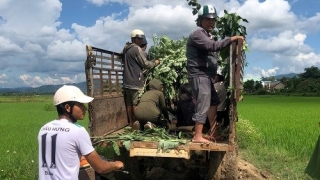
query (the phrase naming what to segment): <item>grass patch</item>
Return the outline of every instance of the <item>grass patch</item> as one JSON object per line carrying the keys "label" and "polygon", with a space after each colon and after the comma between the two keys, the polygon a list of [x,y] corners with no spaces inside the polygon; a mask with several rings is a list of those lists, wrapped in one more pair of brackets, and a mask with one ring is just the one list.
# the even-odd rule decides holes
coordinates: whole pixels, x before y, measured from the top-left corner
{"label": "grass patch", "polygon": [[240,155],[260,168],[264,169],[272,173],[276,179],[310,179],[304,173],[305,169],[313,151],[315,143],[318,139],[319,131],[318,123],[320,119],[318,111],[320,108],[320,97],[302,97],[280,96],[245,96],[244,102],[238,102],[238,111],[240,115],[240,119],[237,125],[237,129],[240,151]]}

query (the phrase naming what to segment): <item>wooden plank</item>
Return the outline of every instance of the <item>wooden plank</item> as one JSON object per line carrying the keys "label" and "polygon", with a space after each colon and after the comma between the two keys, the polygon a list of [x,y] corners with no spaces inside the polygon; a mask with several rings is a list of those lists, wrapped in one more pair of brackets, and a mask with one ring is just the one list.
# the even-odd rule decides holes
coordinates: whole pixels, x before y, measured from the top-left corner
{"label": "wooden plank", "polygon": [[199,150],[216,151],[232,151],[234,147],[235,146],[230,145],[226,143],[212,143],[208,144],[202,143],[195,143],[189,142],[188,145],[189,150]]}
{"label": "wooden plank", "polygon": [[97,51],[109,54],[114,54],[121,57],[123,55],[121,53],[117,53],[112,51],[107,50],[98,48],[96,47],[92,47],[90,48],[94,51]]}
{"label": "wooden plank", "polygon": [[157,149],[159,144],[158,142],[149,142],[135,141],[131,141],[131,148],[146,148],[153,149]]}
{"label": "wooden plank", "polygon": [[[124,70],[120,69],[116,69],[108,68],[96,67],[92,67],[92,70],[98,70],[107,71],[111,70],[114,71],[121,72]],[[119,65],[119,67],[120,67],[120,66]],[[121,66],[121,68],[122,68],[122,67]]]}
{"label": "wooden plank", "polygon": [[239,40],[237,45],[237,49],[236,54],[237,55],[236,62],[235,83],[236,85],[235,98],[237,102],[240,101],[241,97],[242,85],[243,75],[242,77],[243,67],[242,50],[242,41]]}
{"label": "wooden plank", "polygon": [[165,150],[151,149],[143,148],[131,148],[130,151],[130,157],[138,156],[151,157],[164,157],[175,158],[179,158],[190,159],[191,154],[190,151],[186,150],[175,150],[177,149]]}
{"label": "wooden plank", "polygon": [[120,68],[123,66],[119,63],[121,62],[116,63],[112,62],[111,59],[108,61],[98,61],[97,60],[96,65],[108,66],[112,68],[110,69],[114,69],[116,67]]}

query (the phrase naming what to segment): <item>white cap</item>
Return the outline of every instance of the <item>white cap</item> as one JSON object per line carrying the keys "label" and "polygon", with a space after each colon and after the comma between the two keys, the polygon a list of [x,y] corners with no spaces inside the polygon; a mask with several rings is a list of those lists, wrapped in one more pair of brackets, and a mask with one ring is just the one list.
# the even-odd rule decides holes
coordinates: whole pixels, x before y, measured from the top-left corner
{"label": "white cap", "polygon": [[94,98],[88,96],[83,93],[78,87],[71,85],[65,85],[63,86],[57,90],[54,96],[54,105],[58,105],[65,102],[72,101],[83,103],[87,103],[91,102]]}
{"label": "white cap", "polygon": [[139,29],[136,29],[132,31],[131,34],[131,38],[136,38],[134,37],[140,38],[144,38],[144,32],[143,31]]}

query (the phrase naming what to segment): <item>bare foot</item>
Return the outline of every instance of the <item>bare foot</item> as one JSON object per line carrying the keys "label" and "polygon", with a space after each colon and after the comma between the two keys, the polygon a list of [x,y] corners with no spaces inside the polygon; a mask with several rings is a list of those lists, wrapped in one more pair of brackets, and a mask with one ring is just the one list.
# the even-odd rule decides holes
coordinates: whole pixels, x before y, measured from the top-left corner
{"label": "bare foot", "polygon": [[202,137],[199,138],[193,138],[192,141],[194,143],[203,143],[208,144],[212,142]]}

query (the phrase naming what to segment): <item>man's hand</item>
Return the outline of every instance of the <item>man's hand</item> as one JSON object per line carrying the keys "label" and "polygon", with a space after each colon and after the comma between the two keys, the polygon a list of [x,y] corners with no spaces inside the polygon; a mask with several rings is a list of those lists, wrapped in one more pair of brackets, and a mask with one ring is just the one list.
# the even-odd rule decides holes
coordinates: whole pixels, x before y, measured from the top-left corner
{"label": "man's hand", "polygon": [[124,164],[120,161],[115,161],[111,163],[114,163],[115,167],[115,170],[119,170],[124,168]]}
{"label": "man's hand", "polygon": [[160,60],[155,60],[155,65],[159,65],[160,64]]}
{"label": "man's hand", "polygon": [[240,40],[245,41],[245,38],[242,36],[232,36],[230,40],[233,41],[235,41]]}

